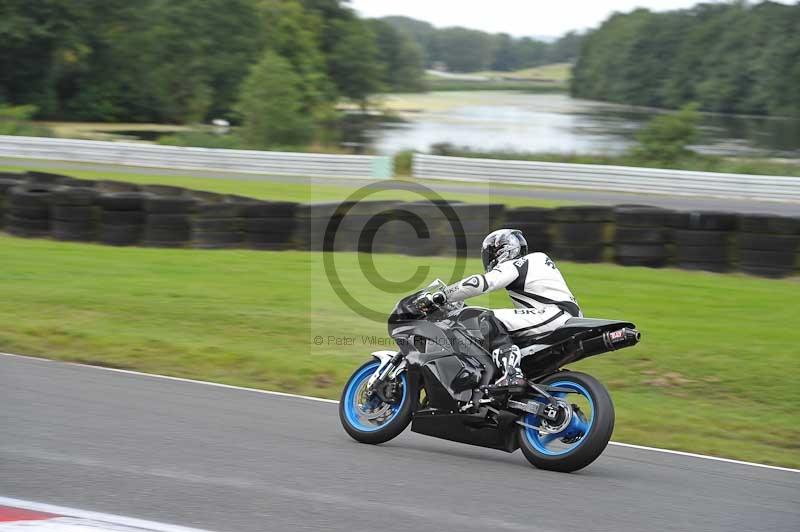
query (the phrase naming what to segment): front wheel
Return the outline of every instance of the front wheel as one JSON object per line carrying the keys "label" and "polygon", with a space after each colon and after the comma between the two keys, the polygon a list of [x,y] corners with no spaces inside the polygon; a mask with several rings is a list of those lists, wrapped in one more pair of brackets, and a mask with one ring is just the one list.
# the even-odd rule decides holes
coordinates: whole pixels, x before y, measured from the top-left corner
{"label": "front wheel", "polygon": [[554,387],[571,390],[572,393],[560,392],[552,394],[570,405],[569,412],[564,412],[565,417],[551,424],[532,414],[526,415],[522,421],[527,425],[519,428],[520,447],[528,461],[537,468],[562,472],[572,472],[587,466],[603,452],[609,442],[614,426],[615,416],[613,403],[605,387],[595,378],[587,374],[576,372],[562,372],[544,379],[542,383]]}
{"label": "front wheel", "polygon": [[370,396],[367,395],[367,382],[381,364],[376,360],[371,360],[356,370],[345,385],[339,405],[339,417],[345,431],[354,439],[362,443],[375,444],[384,443],[399,435],[411,422],[413,406],[407,376],[404,371],[396,380],[384,383],[381,388]]}

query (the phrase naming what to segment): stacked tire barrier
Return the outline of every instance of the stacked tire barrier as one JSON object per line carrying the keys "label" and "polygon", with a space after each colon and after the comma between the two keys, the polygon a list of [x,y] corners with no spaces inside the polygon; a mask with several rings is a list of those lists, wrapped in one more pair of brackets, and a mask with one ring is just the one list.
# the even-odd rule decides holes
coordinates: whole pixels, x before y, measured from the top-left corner
{"label": "stacked tire barrier", "polygon": [[[532,251],[543,251],[560,260],[597,263],[609,258],[623,266],[670,267],[717,272],[737,271],[772,278],[796,275],[800,250],[800,217],[745,215],[707,211],[681,212],[649,206],[623,205],[614,207],[574,206],[551,209],[524,207],[509,209],[497,204],[469,204],[445,200],[411,202],[389,201],[338,202],[301,204],[190,190],[176,187],[75,179],[48,173],[0,174],[0,228],[13,235],[124,246],[141,245],[157,247],[242,248],[274,250],[355,251],[370,253],[396,253],[419,256],[456,256],[461,248],[469,258],[479,257],[483,237],[494,229],[505,227],[521,229]],[[332,221],[337,230],[326,235]]]}
{"label": "stacked tire barrier", "polygon": [[322,251],[325,246],[327,229],[330,222],[341,218],[341,213],[346,208],[346,203],[332,202],[324,202],[326,203],[306,204],[299,205],[296,210],[296,222],[295,241],[301,250],[310,251]]}
{"label": "stacked tire barrier", "polygon": [[8,202],[7,197],[10,189],[23,183],[22,177],[18,174],[4,173],[0,173],[0,228],[4,227],[5,219],[5,215],[7,210],[6,206]]}
{"label": "stacked tire barrier", "polygon": [[551,209],[540,208],[536,207],[521,207],[507,210],[503,227],[518,229],[522,232],[528,243],[530,249],[549,250],[552,246],[550,221],[551,215]]}
{"label": "stacked tire barrier", "polygon": [[149,247],[183,247],[191,241],[192,235],[192,216],[197,202],[187,191],[170,187],[169,191],[163,188],[158,196],[159,191],[152,189],[148,190],[144,189],[147,194],[144,199],[143,207],[146,214],[144,233],[142,244]]}
{"label": "stacked tire barrier", "polygon": [[244,221],[244,241],[247,247],[253,249],[278,250],[293,249],[295,245],[295,234],[297,230],[298,222],[296,215],[298,207],[298,203],[278,201],[279,202],[267,202],[247,203],[243,205]]}
{"label": "stacked tire barrier", "polygon": [[754,275],[775,278],[790,276],[797,269],[798,249],[800,245],[800,219],[775,216],[757,215],[745,215],[740,218],[740,230],[737,240],[738,263],[740,271]]}
{"label": "stacked tire barrier", "polygon": [[672,215],[673,236],[675,244],[675,255],[678,267],[691,270],[702,270],[722,273],[732,270],[731,238],[737,224],[737,216],[728,212],[680,212]]}
{"label": "stacked tire barrier", "polygon": [[611,207],[593,206],[557,207],[553,212],[552,217],[554,224],[552,253],[555,258],[580,262],[600,262],[604,261],[609,224],[613,218],[613,211]]}
{"label": "stacked tire barrier", "polygon": [[104,244],[119,246],[137,245],[141,243],[144,231],[145,213],[143,209],[145,195],[138,192],[111,192],[98,196],[98,204],[101,210],[100,221],[99,241]]}
{"label": "stacked tire barrier", "polygon": [[28,237],[41,237],[50,235],[50,203],[53,187],[45,184],[31,183],[24,183],[11,187],[6,193],[5,216],[4,226],[6,231],[15,236]]}
{"label": "stacked tire barrier", "polygon": [[195,208],[191,223],[191,232],[193,247],[203,249],[221,249],[241,247],[244,241],[244,214],[245,206],[240,203],[229,201],[224,196],[199,198],[193,194],[194,199],[201,199]]}
{"label": "stacked tire barrier", "polygon": [[379,238],[378,233],[385,224],[397,213],[396,208],[400,202],[391,200],[383,201],[366,201],[353,204],[349,208],[338,211],[339,225],[335,233],[335,238],[333,243],[335,251],[346,251],[373,252]]}
{"label": "stacked tire barrier", "polygon": [[669,258],[669,246],[671,232],[669,228],[672,211],[648,206],[623,206],[614,208],[615,233],[614,238],[614,260],[617,264],[628,266],[662,267],[666,265]]}
{"label": "stacked tire barrier", "polygon": [[[444,210],[448,214],[446,226],[442,227],[441,239],[442,243],[439,254],[450,256],[457,256],[462,245],[466,257],[479,257],[481,252],[482,244],[486,235],[501,227],[504,217],[505,206],[500,204],[470,204],[465,203],[452,205],[452,211]],[[458,238],[457,233],[459,229],[463,230],[463,239]]]}
{"label": "stacked tire barrier", "polygon": [[58,240],[91,242],[97,240],[98,220],[96,205],[97,192],[93,188],[83,187],[60,186],[53,191],[50,207],[51,211],[51,226],[52,236]]}

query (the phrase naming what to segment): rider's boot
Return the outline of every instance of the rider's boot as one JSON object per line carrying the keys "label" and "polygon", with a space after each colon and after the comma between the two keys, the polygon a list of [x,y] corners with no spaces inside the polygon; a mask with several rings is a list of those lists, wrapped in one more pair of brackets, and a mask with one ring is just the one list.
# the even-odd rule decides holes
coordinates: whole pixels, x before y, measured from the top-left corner
{"label": "rider's boot", "polygon": [[503,372],[502,376],[494,383],[493,387],[497,388],[501,387],[520,388],[523,390],[527,387],[527,383],[521,370],[520,371],[521,353],[517,346],[512,344],[496,349],[492,353],[493,359],[498,368]]}

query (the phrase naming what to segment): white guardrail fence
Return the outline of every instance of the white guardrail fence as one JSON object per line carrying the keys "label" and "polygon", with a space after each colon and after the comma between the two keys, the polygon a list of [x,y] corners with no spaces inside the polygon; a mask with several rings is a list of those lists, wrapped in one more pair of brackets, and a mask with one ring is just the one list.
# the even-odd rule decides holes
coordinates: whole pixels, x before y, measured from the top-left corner
{"label": "white guardrail fence", "polygon": [[215,170],[264,174],[320,177],[391,178],[393,173],[391,157],[359,155],[335,155],[308,153],[274,152],[165,146],[145,144],[36,137],[0,136],[0,157],[24,158],[180,169],[199,170]]}
{"label": "white guardrail fence", "polygon": [[469,158],[414,154],[412,175],[416,178],[432,178],[456,181],[511,184],[524,184],[550,187],[697,196],[794,202],[800,202],[800,177],[792,177],[715,173],[630,167]]}

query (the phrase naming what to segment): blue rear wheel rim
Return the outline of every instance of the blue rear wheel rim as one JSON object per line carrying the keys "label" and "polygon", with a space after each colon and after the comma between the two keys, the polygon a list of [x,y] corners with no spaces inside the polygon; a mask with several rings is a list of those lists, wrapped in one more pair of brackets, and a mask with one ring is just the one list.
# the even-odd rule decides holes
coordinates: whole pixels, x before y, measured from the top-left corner
{"label": "blue rear wheel rim", "polygon": [[[524,434],[527,441],[534,449],[542,454],[550,456],[561,456],[572,452],[581,446],[586,440],[586,436],[590,431],[593,425],[595,416],[594,405],[591,395],[582,385],[570,380],[565,380],[548,383],[549,386],[569,389],[577,393],[567,393],[561,392],[553,395],[562,399],[567,403],[571,403],[570,398],[579,395],[583,397],[581,411],[583,418],[575,412],[568,426],[558,433],[554,434],[541,433],[537,428],[525,427]],[[530,426],[538,427],[541,419],[529,413],[525,418],[525,423]],[[586,401],[589,407],[584,410]]]}
{"label": "blue rear wheel rim", "polygon": [[[379,366],[379,362],[375,361],[360,368],[349,381],[343,397],[345,417],[349,425],[358,431],[367,432],[374,432],[384,428],[397,418],[407,399],[407,377],[405,373],[400,374],[400,401],[391,404],[380,401],[378,397],[365,401],[365,391],[368,380]],[[369,419],[368,416],[385,410],[385,414],[376,419]]]}

